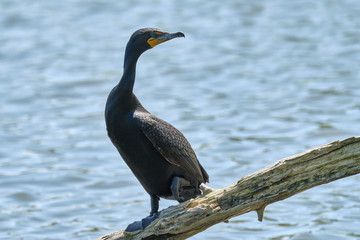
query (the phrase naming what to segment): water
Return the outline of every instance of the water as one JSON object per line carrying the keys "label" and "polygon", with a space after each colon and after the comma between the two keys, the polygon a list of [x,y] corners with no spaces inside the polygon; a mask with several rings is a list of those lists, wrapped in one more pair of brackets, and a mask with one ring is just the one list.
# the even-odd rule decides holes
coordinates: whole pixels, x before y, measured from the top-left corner
{"label": "water", "polygon": [[[135,29],[149,26],[171,31],[184,31],[186,39],[175,39],[145,53],[139,61],[135,92],[148,110],[173,124],[187,136],[209,174],[211,187],[222,188],[249,174],[282,158],[331,141],[359,135],[360,107],[359,69],[360,55],[360,6],[356,0],[338,1],[162,1],[98,1],[92,0],[36,1],[2,0],[0,4],[0,140],[0,239],[92,239],[123,228],[129,223],[145,216],[149,211],[149,198],[124,163],[106,136],[103,114],[107,94],[121,77],[124,48],[129,37]],[[267,207],[264,220],[261,224],[253,212],[234,218],[228,224],[220,223],[191,239],[360,239],[359,176],[353,176],[302,193]],[[161,200],[162,209],[176,202]]]}

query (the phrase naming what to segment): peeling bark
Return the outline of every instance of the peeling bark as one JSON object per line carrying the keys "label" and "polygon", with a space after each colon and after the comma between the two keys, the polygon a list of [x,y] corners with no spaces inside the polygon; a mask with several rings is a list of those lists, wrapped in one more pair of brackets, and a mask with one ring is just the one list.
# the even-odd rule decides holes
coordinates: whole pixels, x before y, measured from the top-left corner
{"label": "peeling bark", "polygon": [[124,232],[123,230],[100,237],[98,240],[143,239],[185,239],[205,230],[209,227],[218,223],[226,221],[231,218],[252,211],[256,211],[258,216],[258,220],[262,221],[265,207],[270,204],[287,198],[310,188],[356,174],[360,173],[360,137],[353,137],[342,141],[337,141],[311,149],[297,155],[282,159],[277,162],[254,173],[242,178],[235,183],[225,188],[211,191],[206,190],[204,195],[161,211],[160,217],[153,222],[144,230],[131,233]]}

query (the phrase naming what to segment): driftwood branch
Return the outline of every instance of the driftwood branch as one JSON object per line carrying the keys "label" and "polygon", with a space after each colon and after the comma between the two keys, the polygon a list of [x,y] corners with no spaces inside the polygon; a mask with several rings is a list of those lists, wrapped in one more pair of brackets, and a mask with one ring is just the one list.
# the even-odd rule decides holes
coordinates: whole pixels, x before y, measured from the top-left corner
{"label": "driftwood branch", "polygon": [[252,211],[256,211],[258,215],[258,221],[262,220],[265,207],[270,204],[287,198],[310,188],[356,174],[360,172],[360,137],[353,137],[342,141],[336,141],[281,160],[252,174],[242,178],[234,184],[222,189],[210,191],[201,196],[181,204],[170,207],[162,211],[159,218],[153,222],[144,230],[133,233],[129,233],[122,231],[115,232],[98,238],[98,240],[143,239],[185,239],[198,233],[217,223],[226,221],[231,218]]}

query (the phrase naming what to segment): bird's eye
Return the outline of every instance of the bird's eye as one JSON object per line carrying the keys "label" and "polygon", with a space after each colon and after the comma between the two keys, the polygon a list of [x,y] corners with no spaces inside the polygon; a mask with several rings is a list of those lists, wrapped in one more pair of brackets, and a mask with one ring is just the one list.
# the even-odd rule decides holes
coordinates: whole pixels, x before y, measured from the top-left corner
{"label": "bird's eye", "polygon": [[151,34],[151,37],[155,38],[157,36],[155,32],[151,32],[150,36]]}

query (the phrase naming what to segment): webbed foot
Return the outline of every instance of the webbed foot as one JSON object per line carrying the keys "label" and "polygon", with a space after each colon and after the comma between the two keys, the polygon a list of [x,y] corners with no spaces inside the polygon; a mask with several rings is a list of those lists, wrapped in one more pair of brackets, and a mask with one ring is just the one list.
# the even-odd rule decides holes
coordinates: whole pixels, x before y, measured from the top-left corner
{"label": "webbed foot", "polygon": [[134,232],[139,230],[143,230],[153,221],[157,218],[158,218],[159,214],[158,211],[157,213],[153,213],[153,214],[145,218],[144,218],[140,221],[136,221],[128,225],[126,229],[124,230],[127,232]]}

